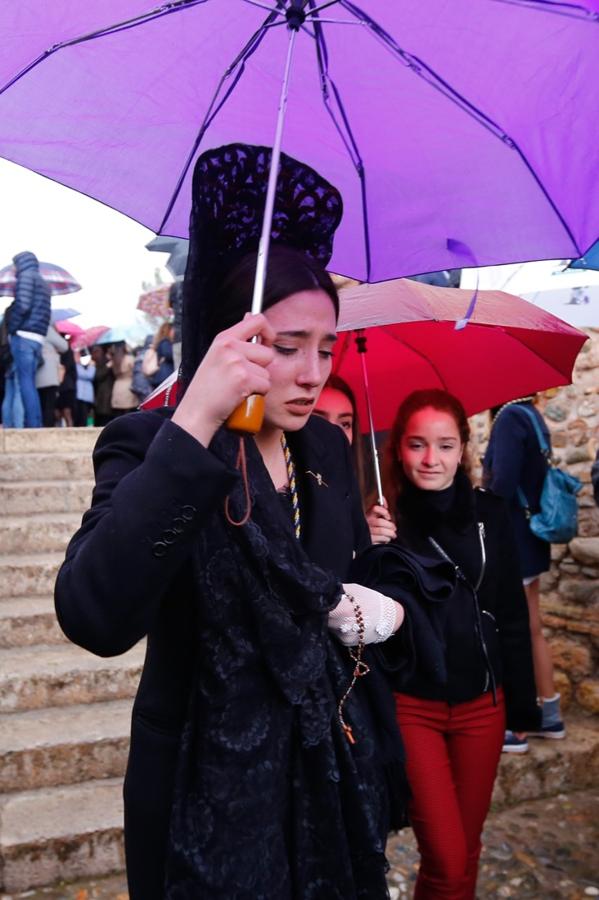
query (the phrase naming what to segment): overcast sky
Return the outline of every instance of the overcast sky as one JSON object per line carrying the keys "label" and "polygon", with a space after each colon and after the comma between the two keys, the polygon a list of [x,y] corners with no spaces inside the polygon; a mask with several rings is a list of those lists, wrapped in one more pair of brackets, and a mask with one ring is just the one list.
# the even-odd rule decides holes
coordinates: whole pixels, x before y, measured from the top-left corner
{"label": "overcast sky", "polygon": [[[133,221],[101,204],[0,158],[0,268],[10,263],[16,253],[26,250],[34,252],[40,260],[55,263],[67,269],[82,285],[83,291],[64,297],[65,304],[85,314],[86,324],[118,324],[131,319],[144,281],[154,282],[154,268],[163,266],[169,256],[145,250],[145,244],[154,237],[153,233]],[[163,267],[161,273],[165,282],[173,279]]]}

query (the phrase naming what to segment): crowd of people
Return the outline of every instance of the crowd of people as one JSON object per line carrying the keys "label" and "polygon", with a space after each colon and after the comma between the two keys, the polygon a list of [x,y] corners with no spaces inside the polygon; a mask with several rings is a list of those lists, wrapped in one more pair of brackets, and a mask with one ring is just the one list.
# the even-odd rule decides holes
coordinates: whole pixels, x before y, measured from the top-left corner
{"label": "crowd of people", "polygon": [[[38,259],[32,252],[22,252],[13,258],[16,274],[15,298],[4,313],[6,337],[0,367],[0,395],[1,423],[8,428],[41,427],[103,426],[116,417],[132,411],[173,371],[173,326],[166,321],[153,336],[149,336],[143,347],[131,348],[123,341],[93,345],[88,348],[72,349],[68,335],[61,335],[51,320],[51,292],[40,273]],[[155,355],[155,366],[147,376],[142,370],[144,355],[149,347]]]}
{"label": "crowd of people", "polygon": [[[95,450],[96,492],[59,573],[55,593],[59,621],[68,638],[100,656],[119,655],[147,636],[147,655],[133,713],[131,746],[125,786],[125,839],[131,900],[198,897],[279,900],[375,900],[387,898],[385,848],[388,831],[412,825],[421,855],[415,900],[474,900],[484,823],[502,750],[525,752],[528,734],[557,740],[565,736],[548,650],[539,625],[539,577],[549,567],[549,546],[532,539],[518,489],[524,490],[528,512],[539,507],[542,479],[538,449],[527,428],[532,398],[521,398],[495,411],[491,439],[484,462],[485,490],[473,485],[468,421],[460,400],[441,390],[417,390],[400,402],[383,453],[382,499],[367,491],[355,397],[346,383],[330,374],[340,301],[326,268],[341,210],[339,194],[318,173],[283,155],[277,202],[286,210],[270,252],[262,314],[248,313],[255,274],[258,217],[251,213],[266,189],[258,148],[235,146],[201,156],[194,174],[190,258],[183,287],[183,341],[177,405],[120,416],[103,430]],[[166,330],[141,352],[138,362],[113,356],[111,374],[164,378]],[[239,435],[225,425],[232,412],[251,395],[264,395],[264,422],[254,437]],[[132,404],[123,390],[122,411]]]}

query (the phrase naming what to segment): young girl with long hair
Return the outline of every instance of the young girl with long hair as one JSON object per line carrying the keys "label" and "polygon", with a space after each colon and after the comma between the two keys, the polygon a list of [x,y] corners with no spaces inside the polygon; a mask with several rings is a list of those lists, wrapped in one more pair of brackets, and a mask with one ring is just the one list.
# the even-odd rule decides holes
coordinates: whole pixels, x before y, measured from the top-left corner
{"label": "young girl with long hair", "polygon": [[538,722],[527,605],[515,560],[515,542],[504,500],[473,488],[467,472],[468,421],[460,401],[442,390],[415,391],[400,404],[384,453],[383,485],[387,506],[370,513],[371,532],[378,529],[378,544],[366,551],[356,565],[353,576],[402,602],[406,620],[400,632],[375,651],[382,657],[395,691],[397,717],[405,747],[407,773],[412,793],[410,820],[418,841],[421,858],[415,893],[416,900],[474,900],[483,824],[488,811],[506,726],[519,731],[534,727]]}

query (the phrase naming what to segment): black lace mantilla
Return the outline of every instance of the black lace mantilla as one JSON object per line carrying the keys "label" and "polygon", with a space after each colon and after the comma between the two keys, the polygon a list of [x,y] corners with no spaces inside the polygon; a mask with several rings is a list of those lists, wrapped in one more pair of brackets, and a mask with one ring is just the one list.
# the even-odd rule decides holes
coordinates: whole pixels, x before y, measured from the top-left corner
{"label": "black lace mantilla", "polygon": [[[193,372],[207,347],[202,347],[206,306],[211,300],[210,289],[232,262],[247,253],[258,250],[272,153],[271,148],[236,143],[205,151],[197,160],[193,176],[189,253],[184,286],[183,339],[183,368],[185,375]],[[325,267],[332,255],[333,237],[342,215],[342,200],[338,190],[307,165],[281,153],[270,241],[291,247],[302,252]]]}

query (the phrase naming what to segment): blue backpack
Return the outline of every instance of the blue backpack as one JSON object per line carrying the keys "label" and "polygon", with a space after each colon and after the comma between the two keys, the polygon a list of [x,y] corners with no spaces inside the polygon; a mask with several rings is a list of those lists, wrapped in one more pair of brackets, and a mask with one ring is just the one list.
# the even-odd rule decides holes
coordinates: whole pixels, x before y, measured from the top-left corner
{"label": "blue backpack", "polygon": [[518,499],[527,516],[531,530],[539,539],[552,543],[568,543],[577,533],[578,506],[576,496],[583,486],[580,480],[552,464],[551,451],[533,410],[521,406],[520,408],[526,413],[533,425],[539,444],[539,448],[547,463],[547,470],[543,484],[540,502],[539,513],[531,514],[529,504],[522,489],[518,487]]}

